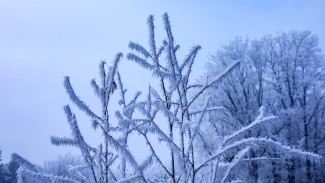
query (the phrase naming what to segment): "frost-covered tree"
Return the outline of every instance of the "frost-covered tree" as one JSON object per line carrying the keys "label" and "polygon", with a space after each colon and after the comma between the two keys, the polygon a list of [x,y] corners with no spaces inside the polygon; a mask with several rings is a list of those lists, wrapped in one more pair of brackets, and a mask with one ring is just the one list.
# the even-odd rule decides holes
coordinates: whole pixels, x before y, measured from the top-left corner
{"label": "frost-covered tree", "polygon": [[[127,59],[135,62],[152,73],[159,83],[159,87],[148,86],[148,93],[145,100],[141,101],[137,92],[131,100],[126,100],[126,90],[122,82],[122,77],[117,69],[122,53],[117,54],[112,66],[107,69],[105,61],[100,64],[100,83],[92,79],[91,84],[101,103],[102,114],[98,115],[83,101],[75,93],[68,77],[64,79],[64,86],[72,102],[82,111],[88,115],[94,128],[99,130],[102,135],[103,139],[97,148],[91,146],[84,138],[79,128],[77,118],[69,106],[63,107],[72,133],[72,137],[51,137],[52,144],[56,145],[73,146],[79,148],[84,161],[84,165],[67,167],[70,173],[69,177],[58,176],[47,174],[42,168],[29,162],[15,153],[13,156],[21,165],[18,171],[18,181],[23,182],[27,179],[33,179],[45,182],[94,182],[98,183],[117,182],[226,182],[234,180],[239,181],[235,176],[229,176],[234,168],[243,161],[256,161],[270,157],[251,158],[248,153],[253,152],[266,144],[286,156],[300,159],[304,161],[319,162],[320,156],[314,153],[301,151],[279,143],[269,138],[249,135],[250,131],[266,123],[271,123],[279,119],[273,115],[266,115],[263,105],[259,105],[259,111],[253,114],[241,128],[235,129],[226,136],[210,136],[215,141],[209,155],[202,155],[199,150],[203,144],[200,140],[202,134],[200,129],[202,124],[209,120],[207,116],[212,112],[221,109],[212,105],[208,96],[199,109],[196,104],[200,103],[200,99],[207,90],[224,82],[228,77],[244,61],[238,60],[233,62],[215,77],[208,80],[204,83],[192,84],[191,79],[192,67],[201,46],[194,46],[181,62],[178,53],[180,46],[175,43],[168,15],[164,13],[163,20],[166,36],[159,47],[155,36],[154,17],[150,15],[147,21],[149,29],[149,49],[137,43],[131,41],[128,46],[132,51],[127,54]],[[137,162],[128,145],[132,134],[138,134],[146,144],[150,155],[142,162]],[[112,96],[117,89],[121,97],[119,101],[121,109],[115,112],[115,117],[119,123],[113,123],[108,106]],[[165,144],[164,152],[171,154],[168,162],[163,161],[157,152],[155,141]],[[163,170],[159,175],[151,176],[149,168],[152,166],[157,166]],[[91,180],[87,179],[79,170],[86,169],[91,172]],[[167,125],[169,129],[165,130],[161,125]]]}
{"label": "frost-covered tree", "polygon": [[0,148],[0,183],[5,183],[6,175],[4,168],[4,166],[2,162],[2,151]]}
{"label": "frost-covered tree", "polygon": [[11,159],[9,163],[5,164],[2,163],[1,160],[2,162],[1,155],[2,151],[0,148],[0,183],[16,183],[17,181],[17,176],[16,172],[19,166],[18,165],[15,161]]}
{"label": "frost-covered tree", "polygon": [[[214,96],[213,105],[220,106],[224,109],[210,114],[210,119],[221,137],[231,131],[250,124],[258,113],[260,107],[265,106],[264,95],[264,84],[263,76],[265,69],[265,63],[260,59],[260,55],[255,54],[250,47],[248,40],[243,40],[237,37],[235,40],[220,49],[215,56],[212,57],[213,61],[207,68],[208,77],[212,77],[232,63],[236,61],[240,61],[243,63],[238,67],[219,85],[218,89],[213,89],[209,92]],[[253,179],[249,182],[255,182],[259,179],[258,174],[258,165],[256,161],[251,161],[248,167],[249,173]],[[254,128],[256,129],[247,132],[246,136],[266,136],[264,129],[264,133],[260,130],[262,126]],[[255,150],[252,150],[249,153],[250,158],[264,155]],[[258,43],[255,43],[254,49],[260,49]],[[214,121],[221,121],[218,128],[214,122]]]}
{"label": "frost-covered tree", "polygon": [[9,183],[17,183],[17,171],[19,167],[18,163],[16,162],[14,161],[16,160],[11,159],[9,163],[7,165],[8,173],[7,171],[6,182]]}
{"label": "frost-covered tree", "polygon": [[[83,163],[82,159],[78,156],[72,156],[71,154],[67,154],[63,156],[59,156],[58,159],[51,161],[46,161],[44,164],[43,168],[46,173],[54,175],[59,176],[69,177],[72,178],[69,169],[66,167],[73,165],[73,166],[77,166],[83,164]],[[87,170],[84,170],[80,172],[88,179],[92,178],[91,177],[91,172]]]}
{"label": "frost-covered tree", "polygon": [[[278,132],[285,137],[288,143],[308,151],[317,151],[319,145],[319,139],[315,139],[315,135],[318,136],[319,131],[313,127],[324,124],[324,119],[318,115],[321,111],[324,96],[323,91],[324,87],[323,83],[324,77],[324,63],[318,47],[318,38],[307,31],[300,32],[295,31],[287,33],[283,33],[273,38],[266,38],[267,53],[271,59],[267,63],[270,71],[268,75],[270,78],[271,87],[275,93],[276,100],[274,100],[273,109],[274,113],[282,119],[285,130]],[[304,177],[308,181],[312,181],[311,169],[312,163],[308,161],[304,163],[290,159],[287,165],[289,173],[288,178],[289,182],[296,182],[295,177],[300,180]]]}
{"label": "frost-covered tree", "polygon": [[[213,62],[208,65],[208,72],[210,76],[217,75],[220,70],[235,61],[239,60],[243,60],[241,66],[234,72],[221,84],[219,88],[212,91],[216,97],[215,105],[224,107],[224,110],[211,115],[212,121],[219,120],[221,124],[214,128],[221,133],[227,134],[229,130],[238,128],[249,119],[252,115],[257,113],[258,109],[261,105],[266,106],[267,111],[272,114],[278,116],[279,120],[267,129],[263,128],[257,129],[251,134],[256,135],[266,135],[284,144],[308,151],[317,153],[323,155],[319,149],[324,149],[324,133],[316,127],[324,125],[323,111],[324,107],[322,104],[324,86],[322,81],[324,80],[324,60],[320,53],[318,46],[318,38],[307,31],[290,31],[292,32],[278,34],[277,36],[267,36],[257,40],[249,41],[238,38],[217,51],[217,53],[213,58]],[[309,161],[303,161],[290,157],[281,158],[276,161],[268,161],[272,164],[272,168],[265,163],[256,163],[256,165],[249,166],[250,174],[246,179],[252,179],[251,182],[257,182],[258,176],[262,181],[267,179],[277,182],[285,181],[288,182],[321,182],[322,179],[320,166]],[[279,158],[279,154],[271,148],[250,155],[257,156],[268,154]],[[260,171],[252,171],[250,170],[260,167]],[[251,174],[251,172],[255,172],[258,174]],[[272,175],[267,172],[272,172]]]}

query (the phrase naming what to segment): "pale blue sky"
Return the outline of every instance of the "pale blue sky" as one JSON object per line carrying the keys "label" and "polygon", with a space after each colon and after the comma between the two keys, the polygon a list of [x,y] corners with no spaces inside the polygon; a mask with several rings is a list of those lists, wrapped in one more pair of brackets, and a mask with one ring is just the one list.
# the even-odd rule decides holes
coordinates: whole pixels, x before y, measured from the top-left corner
{"label": "pale blue sky", "polygon": [[[128,41],[135,41],[147,45],[147,32],[146,19],[150,13],[155,16],[158,38],[162,38],[161,15],[167,11],[170,17],[176,42],[181,45],[180,56],[185,55],[192,46],[198,44],[202,46],[202,51],[199,53],[195,67],[196,71],[195,76],[199,76],[203,72],[202,67],[212,53],[222,45],[226,44],[236,36],[241,36],[253,39],[268,34],[273,34],[278,31],[299,30],[310,30],[319,36],[321,49],[325,50],[325,1],[281,0],[236,0],[220,1],[204,0],[200,1],[188,0],[184,1],[162,0],[96,1],[74,0],[0,0],[0,140],[0,146],[3,150],[3,158],[6,163],[10,158],[10,154],[15,152],[32,161],[42,165],[43,161],[55,159],[59,154],[70,152],[78,154],[70,148],[56,147],[51,145],[49,139],[50,135],[69,136],[70,132],[62,108],[63,106],[70,103],[62,84],[63,76],[69,75],[76,91],[95,111],[100,111],[95,98],[89,85],[89,81],[98,75],[98,62],[104,58],[108,62],[112,61],[117,52],[128,53]],[[124,59],[120,67],[126,87],[130,88],[131,92],[147,88],[148,82],[142,77],[151,77],[145,71]],[[90,139],[90,143],[96,143],[98,137],[89,129],[90,124],[82,113],[77,113],[81,123],[81,128]]]}

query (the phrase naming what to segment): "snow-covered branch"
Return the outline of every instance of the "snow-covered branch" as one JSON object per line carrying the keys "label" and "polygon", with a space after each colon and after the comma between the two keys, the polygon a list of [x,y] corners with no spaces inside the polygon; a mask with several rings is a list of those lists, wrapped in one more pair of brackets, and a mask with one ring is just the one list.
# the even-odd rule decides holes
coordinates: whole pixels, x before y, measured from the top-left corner
{"label": "snow-covered branch", "polygon": [[246,147],[246,148],[238,152],[238,153],[233,159],[229,166],[228,166],[224,175],[221,181],[221,183],[224,183],[228,177],[229,173],[233,168],[245,155],[248,151],[249,151],[250,147]]}
{"label": "snow-covered branch", "polygon": [[21,167],[17,170],[17,175],[18,179],[17,182],[20,183],[25,183],[25,178],[31,178],[29,179],[45,182],[62,183],[79,183],[79,182],[68,178],[56,176],[50,175],[48,175],[44,173],[31,171],[31,170]]}
{"label": "snow-covered branch", "polygon": [[81,100],[79,98],[75,93],[70,83],[69,78],[70,77],[66,76],[64,82],[64,84],[66,91],[68,94],[71,100],[72,101],[77,105],[79,109],[85,112],[89,117],[94,118],[101,120],[101,118],[97,116],[94,112],[92,112],[86,104]]}

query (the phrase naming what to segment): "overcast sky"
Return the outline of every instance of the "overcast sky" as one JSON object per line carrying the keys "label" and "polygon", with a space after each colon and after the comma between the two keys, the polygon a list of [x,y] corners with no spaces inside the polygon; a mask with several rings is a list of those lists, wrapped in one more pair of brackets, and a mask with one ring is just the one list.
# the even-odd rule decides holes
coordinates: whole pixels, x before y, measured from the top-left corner
{"label": "overcast sky", "polygon": [[[70,102],[63,88],[63,77],[69,75],[72,84],[77,94],[90,105],[93,110],[101,112],[89,84],[90,80],[98,77],[98,64],[102,59],[110,63],[117,52],[128,53],[128,41],[134,41],[147,46],[147,30],[146,19],[150,13],[155,16],[158,38],[163,37],[161,19],[163,13],[168,12],[171,22],[176,42],[181,45],[180,57],[184,56],[191,47],[198,44],[202,46],[202,50],[198,55],[195,67],[195,76],[200,76],[203,72],[203,64],[209,60],[209,55],[214,53],[221,45],[226,44],[237,36],[247,37],[252,39],[281,31],[298,30],[310,30],[319,36],[319,45],[324,51],[325,47],[325,1],[299,0],[271,0],[267,1],[255,0],[229,0],[221,1],[203,0],[199,1],[151,0],[115,0],[96,1],[74,0],[0,0],[0,130],[0,147],[3,151],[4,162],[9,162],[10,154],[15,152],[35,163],[42,165],[45,160],[52,160],[67,153],[78,154],[73,148],[56,147],[50,144],[50,135],[65,136],[70,136],[70,131],[63,112],[62,107]],[[119,67],[121,71],[125,86],[132,92],[148,87],[148,82],[144,78],[151,77],[139,67],[123,59]],[[81,128],[89,142],[96,144],[100,136],[96,135],[90,127],[90,123],[82,113],[77,112]]]}

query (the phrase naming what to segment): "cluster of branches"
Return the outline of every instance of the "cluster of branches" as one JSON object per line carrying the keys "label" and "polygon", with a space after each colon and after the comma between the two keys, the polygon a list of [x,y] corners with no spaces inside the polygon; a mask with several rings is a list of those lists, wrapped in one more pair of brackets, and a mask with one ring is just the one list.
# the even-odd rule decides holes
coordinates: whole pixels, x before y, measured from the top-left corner
{"label": "cluster of branches", "polygon": [[[219,84],[237,67],[241,64],[241,60],[234,62],[212,80],[203,84],[190,85],[189,81],[196,56],[201,47],[195,45],[183,61],[179,61],[177,54],[179,47],[175,42],[168,15],[164,13],[163,20],[166,37],[161,46],[157,46],[154,25],[154,17],[150,15],[147,21],[149,29],[149,50],[134,42],[129,42],[129,48],[133,51],[127,54],[127,59],[135,62],[152,73],[160,84],[158,88],[150,87],[145,101],[139,101],[139,91],[132,100],[126,101],[126,90],[123,85],[121,77],[118,71],[118,64],[122,57],[122,53],[117,54],[112,66],[105,70],[106,62],[101,62],[100,67],[101,82],[91,81],[92,86],[102,105],[102,114],[98,115],[89,108],[75,93],[67,76],[64,81],[65,88],[71,100],[78,108],[89,116],[95,129],[100,129],[103,136],[103,141],[97,148],[93,147],[86,142],[78,126],[77,118],[68,105],[63,108],[72,132],[72,137],[50,137],[53,145],[73,146],[80,149],[85,164],[81,166],[72,166],[68,167],[73,176],[71,178],[48,175],[39,167],[14,154],[16,161],[21,162],[21,166],[18,172],[19,176],[19,182],[23,182],[27,177],[48,182],[94,182],[98,183],[109,182],[153,182],[144,172],[154,163],[164,170],[162,177],[165,177],[164,181],[173,182],[196,182],[198,176],[203,176],[207,167],[214,166],[212,173],[206,177],[213,177],[206,180],[213,182],[219,181],[223,182],[228,181],[228,174],[237,163],[245,159],[247,152],[260,144],[269,144],[277,149],[305,160],[317,161],[321,158],[317,154],[301,151],[281,144],[268,138],[252,137],[243,138],[242,135],[259,125],[266,122],[277,120],[276,116],[265,116],[263,106],[257,117],[249,124],[218,141],[219,146],[212,154],[203,160],[199,160],[200,154],[197,153],[196,139],[198,138],[201,124],[206,120],[206,115],[221,108],[211,106],[209,97],[203,108],[196,111],[194,105],[201,95],[210,88]],[[128,147],[129,138],[131,133],[136,133],[141,136],[146,143],[151,155],[144,161],[140,163],[136,161],[134,156]],[[109,115],[108,106],[111,97],[117,89],[121,96],[119,103],[122,109],[116,112],[115,117],[119,122],[114,126]],[[153,137],[167,145],[165,151],[170,153],[170,162],[164,162],[158,154],[153,144]],[[92,174],[92,180],[88,180],[78,171],[85,168],[89,169]],[[160,127],[160,123],[167,123],[169,128],[166,132]],[[226,154],[233,154],[234,157],[230,160],[223,158]],[[226,171],[219,172],[217,167],[222,165],[226,167]],[[115,164],[119,164],[120,169],[116,171],[111,167]],[[164,120],[157,118],[158,114],[164,114]],[[221,180],[217,179],[221,173]]]}

